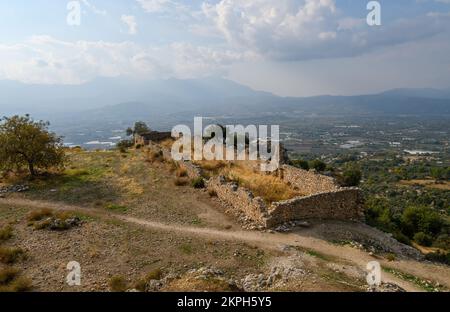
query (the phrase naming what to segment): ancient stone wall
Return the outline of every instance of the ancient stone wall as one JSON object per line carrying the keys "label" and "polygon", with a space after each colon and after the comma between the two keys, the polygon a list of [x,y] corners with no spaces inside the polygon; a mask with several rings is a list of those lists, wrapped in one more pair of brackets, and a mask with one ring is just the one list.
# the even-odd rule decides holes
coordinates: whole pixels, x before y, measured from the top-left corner
{"label": "ancient stone wall", "polygon": [[[304,195],[289,200],[273,203],[269,206],[261,197],[254,197],[251,191],[239,186],[235,183],[229,183],[222,177],[212,177],[208,183],[208,189],[214,190],[218,198],[237,211],[243,213],[257,224],[271,228],[289,221],[308,219],[313,218],[347,220],[364,220],[362,193],[358,188],[340,188],[333,178],[315,173],[315,172],[302,170],[288,165],[282,165],[276,174],[287,183]],[[202,176],[202,169],[189,161],[177,163],[187,169],[189,178],[194,179]],[[159,145],[151,142],[147,148],[157,152],[162,151],[164,159],[172,159],[170,150]]]}
{"label": "ancient stone wall", "polygon": [[292,166],[286,165],[282,165],[278,172],[279,177],[283,179],[287,183],[299,191],[303,194],[314,194],[334,191],[340,189],[333,178],[323,175],[318,174],[312,171],[303,170]]}
{"label": "ancient stone wall", "polygon": [[324,219],[350,220],[359,221],[363,221],[364,217],[362,202],[362,196],[361,191],[357,188],[346,188],[338,190],[311,195],[311,196],[295,198],[290,200],[273,203],[269,209],[269,217],[267,218],[266,227],[272,227],[281,224],[287,221],[307,219],[313,218]]}
{"label": "ancient stone wall", "polygon": [[252,193],[244,188],[239,187],[236,183],[227,183],[222,177],[213,177],[208,183],[208,189],[214,190],[219,198],[233,208],[238,210],[257,223],[266,226],[266,220],[268,216],[267,211],[267,206],[262,198],[258,197],[254,197]]}
{"label": "ancient stone wall", "polygon": [[[186,169],[188,176],[190,179],[194,179],[198,178],[202,176],[202,171],[200,167],[196,165],[189,161],[183,161],[178,162],[178,165]],[[164,159],[169,160],[173,159],[172,158],[170,149],[163,147],[155,143],[151,142],[150,142],[147,148],[153,152],[160,152],[160,150],[163,154]]]}

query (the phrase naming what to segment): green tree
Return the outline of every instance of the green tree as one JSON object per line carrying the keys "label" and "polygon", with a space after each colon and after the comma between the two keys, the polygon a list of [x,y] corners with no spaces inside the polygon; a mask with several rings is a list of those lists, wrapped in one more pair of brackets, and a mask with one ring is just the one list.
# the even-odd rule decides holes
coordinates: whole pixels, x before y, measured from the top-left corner
{"label": "green tree", "polygon": [[403,212],[401,219],[403,232],[407,235],[412,238],[416,233],[421,232],[434,236],[440,233],[444,223],[442,219],[438,213],[429,207],[411,206],[406,208]]}
{"label": "green tree", "polygon": [[8,119],[7,117],[0,119],[0,163],[1,169],[6,170],[20,169],[26,167],[32,176],[36,176],[38,169],[48,169],[54,167],[64,167],[65,155],[61,138],[48,131],[49,122],[35,121],[31,119],[29,115],[24,116],[14,116]]}
{"label": "green tree", "polygon": [[135,123],[134,128],[128,128],[126,131],[127,136],[131,136],[137,134],[137,135],[141,135],[145,133],[150,132],[151,130],[147,125],[145,122],[139,121]]}
{"label": "green tree", "polygon": [[347,187],[354,187],[359,186],[360,183],[362,178],[362,171],[357,168],[350,167],[350,168],[345,169],[341,176],[338,179],[341,185]]}
{"label": "green tree", "polygon": [[291,161],[292,165],[298,168],[300,168],[304,170],[309,170],[310,168],[309,164],[308,162],[304,160],[299,159],[297,160],[293,160]]}
{"label": "green tree", "polygon": [[327,166],[323,161],[317,159],[312,161],[311,162],[309,166],[310,166],[310,168],[314,169],[318,172],[322,172],[326,170]]}
{"label": "green tree", "polygon": [[445,180],[447,175],[446,168],[438,167],[432,167],[430,171],[430,173],[431,177],[437,181]]}

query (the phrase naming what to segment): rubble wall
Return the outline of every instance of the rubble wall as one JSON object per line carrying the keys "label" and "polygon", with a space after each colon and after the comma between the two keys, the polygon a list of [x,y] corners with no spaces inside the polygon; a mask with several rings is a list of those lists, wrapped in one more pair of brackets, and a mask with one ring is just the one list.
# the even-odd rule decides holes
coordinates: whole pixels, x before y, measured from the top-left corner
{"label": "rubble wall", "polygon": [[357,188],[345,188],[336,191],[320,193],[305,197],[300,197],[285,201],[273,203],[270,207],[266,224],[267,227],[272,227],[283,223],[289,221],[307,219],[311,218],[345,220],[363,221],[364,217],[364,212],[362,202],[362,192]]}

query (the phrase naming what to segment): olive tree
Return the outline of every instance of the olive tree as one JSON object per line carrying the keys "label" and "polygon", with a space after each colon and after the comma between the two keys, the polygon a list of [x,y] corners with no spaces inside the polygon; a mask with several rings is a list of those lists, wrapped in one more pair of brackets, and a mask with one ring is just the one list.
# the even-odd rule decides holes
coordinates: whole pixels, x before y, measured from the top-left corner
{"label": "olive tree", "polygon": [[55,134],[48,131],[49,122],[35,121],[28,115],[22,116],[5,117],[0,120],[0,169],[9,170],[27,168],[32,176],[36,176],[38,171],[42,169],[46,170],[50,168],[59,168],[64,167],[65,155],[61,137],[56,136]]}

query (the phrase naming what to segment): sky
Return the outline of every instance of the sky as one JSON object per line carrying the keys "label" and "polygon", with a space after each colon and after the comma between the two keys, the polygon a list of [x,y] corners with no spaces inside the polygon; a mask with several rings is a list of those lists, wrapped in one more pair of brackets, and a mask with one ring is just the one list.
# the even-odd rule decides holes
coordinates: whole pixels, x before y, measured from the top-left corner
{"label": "sky", "polygon": [[271,92],[283,96],[308,96],[325,94],[348,95],[374,93],[394,88],[450,88],[450,0],[379,0],[381,7],[381,25],[369,26],[366,18],[370,11],[366,8],[369,0],[113,0],[81,0],[77,1],[55,0],[0,0],[0,80],[10,80],[36,84],[82,84],[99,77],[131,77],[135,79],[150,79],[222,77],[247,85],[255,89]]}

